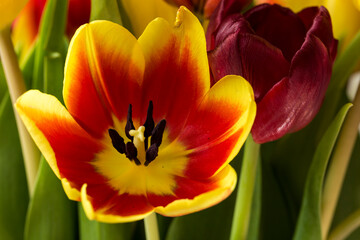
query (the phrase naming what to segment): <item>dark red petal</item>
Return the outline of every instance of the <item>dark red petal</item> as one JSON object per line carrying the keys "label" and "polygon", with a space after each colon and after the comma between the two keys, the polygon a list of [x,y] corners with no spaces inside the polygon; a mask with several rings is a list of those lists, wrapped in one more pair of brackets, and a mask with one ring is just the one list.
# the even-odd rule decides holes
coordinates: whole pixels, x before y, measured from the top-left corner
{"label": "dark red petal", "polygon": [[220,1],[217,8],[214,11],[210,18],[209,24],[207,29],[206,36],[207,49],[208,51],[214,49],[216,45],[215,44],[214,40],[217,34],[218,29],[223,23],[226,18],[233,14],[238,14],[252,1],[248,0],[229,0],[225,1]]}
{"label": "dark red petal", "polygon": [[81,26],[81,25],[89,22],[91,9],[91,0],[69,0],[68,5],[67,24],[66,29],[66,33],[69,38],[71,38],[75,32],[77,28]]}
{"label": "dark red petal", "polygon": [[231,35],[214,50],[208,53],[210,67],[215,81],[219,81],[223,76],[232,74],[242,76],[249,81],[253,88],[256,102],[259,102],[268,91],[279,81],[284,77],[288,75],[289,68],[289,64],[283,56],[281,51],[263,39],[255,35],[238,33]]}
{"label": "dark red petal", "polygon": [[333,34],[331,20],[329,12],[323,7],[318,8],[314,7],[305,9],[297,15],[301,18],[305,25],[308,25],[310,20],[312,20],[312,24],[310,26],[307,34],[312,34],[319,38],[327,48],[333,61],[335,59],[337,51],[337,40],[334,39]]}
{"label": "dark red petal", "polygon": [[254,140],[258,143],[262,143],[275,140],[290,132],[294,132],[306,126],[312,120],[319,110],[323,100],[331,75],[332,61],[324,44],[316,37],[312,35],[308,35],[302,47],[296,54],[292,62],[289,76],[283,79],[273,87],[258,105],[258,109],[254,125],[253,124],[252,133]]}
{"label": "dark red petal", "polygon": [[270,42],[272,44],[280,49],[287,60],[290,62],[296,52],[301,46],[304,40],[306,33],[306,29],[303,23],[299,17],[294,13],[290,9],[282,7],[278,5],[273,5],[263,4],[265,5],[260,5],[253,8],[245,14],[245,17],[248,21],[256,33],[256,34]]}

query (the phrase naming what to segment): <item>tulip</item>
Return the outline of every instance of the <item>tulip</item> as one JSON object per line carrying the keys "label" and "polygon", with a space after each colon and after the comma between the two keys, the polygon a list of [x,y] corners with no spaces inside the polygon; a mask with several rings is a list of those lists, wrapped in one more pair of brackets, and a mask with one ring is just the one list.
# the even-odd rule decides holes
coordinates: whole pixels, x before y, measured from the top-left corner
{"label": "tulip", "polygon": [[[37,37],[39,31],[40,23],[42,16],[47,0],[30,0],[21,12],[13,24],[13,28],[12,35],[16,50],[21,53],[20,59],[23,59],[32,47]],[[85,23],[89,22],[91,6],[91,0],[69,0],[67,21],[66,34],[70,39],[78,27]]]}
{"label": "tulip", "polygon": [[360,1],[356,0],[307,0],[303,1],[293,0],[255,0],[255,3],[259,4],[262,3],[277,3],[290,8],[294,11],[299,11],[305,7],[316,6],[325,6],[328,10],[332,19],[334,35],[337,38],[343,40],[342,48],[349,44],[349,43],[360,29]]}
{"label": "tulip", "polygon": [[154,212],[167,216],[177,216],[201,210],[220,202],[232,192],[236,183],[236,174],[229,163],[238,152],[249,133],[255,116],[256,107],[251,86],[241,76],[226,76],[211,88],[204,32],[200,23],[186,8],[179,8],[175,26],[171,26],[166,20],[158,18],[150,23],[138,40],[122,27],[109,21],[95,21],[78,29],[70,44],[66,61],[63,97],[67,109],[54,97],[35,90],[28,91],[17,100],[16,108],[30,133],[54,172],[61,181],[68,197],[73,200],[81,201],[88,218],[104,222],[123,222],[139,220]]}
{"label": "tulip", "polygon": [[208,53],[211,71],[215,82],[224,76],[230,74],[238,74],[248,80],[254,89],[255,99],[258,105],[257,113],[252,133],[254,139],[258,144],[278,139],[287,133],[298,131],[307,125],[318,112],[321,105],[330,79],[333,63],[337,50],[337,42],[333,37],[331,21],[328,11],[323,7],[317,7],[307,8],[296,14],[289,9],[276,5],[263,4],[255,7],[244,14],[235,14],[224,16],[220,25],[216,28],[211,26],[216,23],[210,21],[209,28],[214,30],[207,32],[207,38],[210,39],[208,48],[212,50]]}
{"label": "tulip", "polygon": [[24,6],[26,5],[27,1],[28,0],[20,0],[16,1],[12,0],[1,0],[0,5],[0,30],[4,29],[7,26],[11,24],[11,23],[19,13]]}

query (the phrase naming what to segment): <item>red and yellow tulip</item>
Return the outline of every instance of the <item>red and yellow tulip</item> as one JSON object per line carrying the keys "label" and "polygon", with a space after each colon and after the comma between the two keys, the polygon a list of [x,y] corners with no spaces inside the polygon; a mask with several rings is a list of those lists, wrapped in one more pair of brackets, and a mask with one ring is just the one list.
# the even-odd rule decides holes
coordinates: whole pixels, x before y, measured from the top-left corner
{"label": "red and yellow tulip", "polygon": [[0,30],[4,29],[7,26],[11,24],[13,20],[14,20],[21,10],[26,4],[28,0],[20,0],[16,1],[12,0],[1,0],[0,3]]}
{"label": "red and yellow tulip", "polygon": [[[21,53],[20,59],[23,59],[32,47],[37,37],[43,12],[46,4],[47,0],[30,0],[26,5],[17,18],[13,24],[12,35],[16,50]],[[91,4],[91,0],[69,0],[66,33],[69,38],[73,35],[77,28],[83,24],[88,22],[90,17]]]}
{"label": "red and yellow tulip", "polygon": [[153,212],[168,216],[179,216],[209,207],[221,201],[231,193],[236,183],[236,174],[232,167],[228,164],[238,152],[249,133],[255,116],[256,107],[251,86],[240,76],[226,76],[211,88],[204,32],[200,23],[186,8],[179,8],[175,26],[171,26],[166,20],[159,18],[150,23],[138,40],[123,27],[107,21],[96,21],[79,28],[71,41],[66,62],[63,95],[66,108],[54,97],[35,90],[29,91],[18,99],[16,108],[30,133],[56,175],[61,181],[68,197],[73,200],[81,201],[88,217],[102,222],[123,222],[141,219]]}

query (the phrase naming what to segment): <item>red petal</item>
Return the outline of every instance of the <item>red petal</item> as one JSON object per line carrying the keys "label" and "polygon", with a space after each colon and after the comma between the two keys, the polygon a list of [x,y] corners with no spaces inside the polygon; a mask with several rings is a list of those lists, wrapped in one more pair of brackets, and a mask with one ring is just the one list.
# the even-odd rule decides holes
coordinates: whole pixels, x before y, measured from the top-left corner
{"label": "red petal", "polygon": [[268,91],[279,81],[284,77],[288,75],[289,68],[289,64],[283,56],[281,51],[263,39],[255,35],[244,33],[232,34],[213,51],[209,52],[209,60],[211,69],[215,82],[226,75],[233,74],[242,76],[250,82],[254,90],[256,102],[259,102]]}
{"label": "red petal", "polygon": [[295,56],[292,63],[289,76],[283,79],[273,87],[258,105],[258,110],[254,125],[252,129],[252,133],[254,140],[258,143],[262,143],[278,139],[288,132],[293,132],[299,130],[308,124],[314,118],[320,107],[324,97],[331,75],[332,60],[329,56],[326,48],[318,38],[308,34],[307,39],[302,47]]}
{"label": "red petal", "polygon": [[144,123],[149,100],[152,100],[154,104],[154,119],[156,123],[165,118],[167,122],[166,126],[169,131],[170,139],[176,137],[182,128],[187,117],[192,108],[198,104],[208,89],[210,84],[209,70],[205,45],[205,38],[202,26],[193,14],[181,7],[178,12],[176,26],[172,27],[169,23],[162,19],[157,19],[150,23],[138,41],[142,46],[146,61],[146,67],[143,85],[143,114],[142,122]]}
{"label": "red petal", "polygon": [[304,25],[299,17],[294,13],[290,9],[284,8],[278,5],[271,5],[263,4],[265,5],[260,5],[253,8],[246,13],[245,17],[248,21],[256,33],[258,35],[265,39],[273,45],[282,50],[284,57],[290,62],[296,52],[301,46],[304,40],[306,34],[306,30]]}

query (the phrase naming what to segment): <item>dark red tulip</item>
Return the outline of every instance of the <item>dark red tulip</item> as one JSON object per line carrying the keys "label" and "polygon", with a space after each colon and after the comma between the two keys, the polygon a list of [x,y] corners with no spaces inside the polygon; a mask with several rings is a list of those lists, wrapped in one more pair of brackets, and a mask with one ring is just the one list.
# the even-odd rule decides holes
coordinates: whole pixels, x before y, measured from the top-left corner
{"label": "dark red tulip", "polygon": [[337,51],[337,41],[333,36],[331,20],[328,11],[323,7],[315,7],[307,8],[296,14],[289,9],[276,5],[263,4],[253,8],[244,14],[237,13],[225,15],[221,15],[220,11],[216,10],[210,21],[207,35],[210,66],[214,83],[226,75],[234,74],[242,76],[249,81],[253,88],[258,108],[256,118],[252,130],[253,139],[259,143],[269,142],[280,138],[287,133],[298,131],[304,127],[315,117],[321,106],[331,75],[332,67]]}

